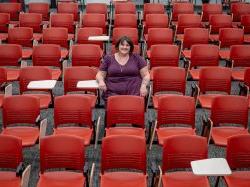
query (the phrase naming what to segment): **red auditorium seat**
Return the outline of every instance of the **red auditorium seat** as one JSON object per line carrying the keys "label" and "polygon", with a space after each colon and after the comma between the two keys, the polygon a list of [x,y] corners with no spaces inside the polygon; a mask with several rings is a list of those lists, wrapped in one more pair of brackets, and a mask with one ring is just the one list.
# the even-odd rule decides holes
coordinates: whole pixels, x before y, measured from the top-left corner
{"label": "red auditorium seat", "polygon": [[[36,187],[46,187],[59,185],[60,186],[69,186],[73,184],[76,187],[80,187],[85,186],[86,182],[86,177],[87,175],[84,170],[85,158],[85,150],[83,141],[78,137],[63,135],[56,136],[51,136],[45,137],[41,140],[40,151],[40,173],[39,180]],[[69,170],[57,170],[63,168],[71,169]],[[52,171],[47,171],[51,169],[55,169]]]}
{"label": "red auditorium seat", "polygon": [[200,186],[209,187],[210,185],[207,176],[198,176],[194,175],[192,171],[179,171],[181,170],[171,172],[169,171],[165,172],[166,170],[178,169],[185,168],[190,168],[191,165],[190,162],[195,160],[206,159],[208,155],[208,148],[206,139],[202,137],[186,135],[182,135],[180,136],[173,136],[168,138],[164,141],[162,157],[163,161],[162,162],[162,172],[164,172],[160,177],[160,181],[163,187],[171,186],[180,187],[189,187],[187,186],[200,187]]}
{"label": "red auditorium seat", "polygon": [[[92,120],[92,99],[86,95],[79,95],[71,94],[69,95],[59,96],[55,98],[54,117],[54,130],[53,135],[57,136],[58,135],[71,135],[76,136],[80,138],[84,144],[86,146],[90,145],[92,138],[94,139],[99,136],[97,135],[96,137],[96,133],[94,129],[96,129],[95,125],[97,125]],[[64,124],[72,124],[70,125],[64,126],[66,125]]]}
{"label": "red auditorium seat", "polygon": [[[146,146],[145,139],[137,136],[125,135],[115,135],[106,137],[102,140],[101,166],[100,186],[105,187],[113,187],[118,186],[122,187],[135,186],[140,186],[144,187],[147,186],[146,161]],[[138,172],[124,171],[125,170],[119,171],[107,171],[111,169],[136,169]]]}

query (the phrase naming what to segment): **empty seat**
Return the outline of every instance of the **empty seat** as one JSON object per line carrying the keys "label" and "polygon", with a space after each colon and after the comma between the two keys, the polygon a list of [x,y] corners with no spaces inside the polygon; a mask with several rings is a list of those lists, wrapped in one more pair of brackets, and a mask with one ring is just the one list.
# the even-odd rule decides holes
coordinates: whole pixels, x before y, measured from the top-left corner
{"label": "empty seat", "polygon": [[178,16],[181,14],[193,14],[194,12],[194,7],[193,3],[185,2],[183,3],[174,3],[173,6],[171,17],[171,19],[172,23],[174,20],[174,22],[178,21]]}
{"label": "empty seat", "polygon": [[244,40],[244,33],[243,29],[235,28],[221,28],[219,32],[219,37],[220,57],[223,59],[230,59],[230,46],[234,45],[238,45],[243,44]]}
{"label": "empty seat", "polygon": [[250,15],[242,15],[241,18],[241,26],[243,27],[244,31],[244,42],[246,43],[250,43]]}
{"label": "empty seat", "polygon": [[[107,187],[116,186],[124,187],[131,186],[147,186],[146,163],[146,146],[145,139],[137,136],[127,135],[115,135],[113,136],[109,136],[104,138],[102,142],[101,172],[100,179],[100,186],[104,187],[109,186]],[[136,169],[138,172],[124,171],[115,171],[118,169]],[[116,169],[112,171],[107,171],[111,169]]]}
{"label": "empty seat", "polygon": [[104,14],[91,14],[93,13],[89,14],[90,13],[82,15],[82,20],[81,27],[95,27],[102,28],[104,34],[105,33],[106,35],[107,31],[107,27],[106,23],[105,16]]}
{"label": "empty seat", "polygon": [[94,27],[87,27],[83,28],[80,28],[77,30],[76,41],[77,44],[94,44],[99,45],[102,50],[104,46],[103,47],[103,42],[101,41],[92,41],[88,39],[90,35],[91,36],[99,36],[103,35],[103,31],[102,28]]}
{"label": "empty seat", "polygon": [[137,18],[135,14],[117,14],[115,17],[114,22],[114,26],[115,28],[120,27],[133,28],[137,28]]}
{"label": "empty seat", "polygon": [[0,40],[3,41],[7,39],[8,37],[8,30],[10,22],[10,17],[9,13],[0,13]]}
{"label": "empty seat", "polygon": [[[18,138],[11,136],[4,135],[0,135],[0,168],[4,168],[5,170],[1,170],[0,173],[0,186],[28,186],[29,178],[31,167],[30,165],[26,167],[25,171],[22,171],[21,167],[24,167],[23,161],[22,150],[22,140]],[[7,167],[8,170],[6,170]]]}
{"label": "empty seat", "polygon": [[197,80],[199,79],[199,69],[198,67],[214,66],[218,66],[219,64],[219,47],[211,44],[195,44],[197,45],[192,45],[191,50],[191,55],[189,63],[189,73],[192,79]]}
{"label": "empty seat", "polygon": [[147,15],[150,14],[163,14],[165,13],[165,9],[164,4],[160,3],[145,3],[143,6],[143,20],[145,20]]}
{"label": "empty seat", "polygon": [[144,34],[147,34],[148,33],[148,29],[153,28],[168,28],[169,24],[169,22],[168,15],[166,14],[148,14],[146,17],[146,19],[144,25]]}
{"label": "empty seat", "polygon": [[[155,123],[155,129],[159,144],[164,146],[164,141],[172,136],[181,135],[196,135],[195,130],[196,132],[195,125],[195,102],[194,98],[188,96],[172,95],[165,95],[161,97],[160,97],[158,101],[157,115],[157,119]],[[154,138],[154,133],[152,133],[151,140],[151,145]]]}
{"label": "empty seat", "polygon": [[33,29],[28,27],[17,27],[13,28],[10,28],[8,31],[8,43],[11,44],[18,44],[22,46],[22,58],[25,59],[30,59],[32,55],[33,39]]}
{"label": "empty seat", "polygon": [[[22,58],[22,48],[20,45],[14,44],[3,44],[5,45],[0,45],[0,66],[9,66],[20,67],[20,61]],[[7,81],[13,81],[18,80],[19,76],[19,69],[15,68],[6,68],[7,74]]]}
{"label": "empty seat", "polygon": [[105,15],[105,20],[107,20],[108,12],[107,5],[104,3],[87,3],[86,6],[86,13],[89,14],[101,14]]}
{"label": "empty seat", "polygon": [[241,20],[241,16],[244,15],[249,14],[250,12],[250,5],[246,3],[240,2],[238,3],[232,3],[231,6],[231,13],[233,18],[233,22],[240,22]]}
{"label": "empty seat", "polygon": [[231,66],[233,71],[232,72],[232,77],[234,80],[238,80],[242,81],[244,78],[244,67],[250,67],[249,61],[250,59],[250,53],[249,55],[250,46],[246,45],[232,45],[230,49],[230,54]]}
{"label": "empty seat", "polygon": [[68,29],[68,33],[70,33],[69,36],[69,40],[72,39],[74,39],[75,27],[73,14],[65,13],[53,13],[55,14],[51,14],[50,19],[50,26],[53,27],[59,27],[66,28]]}
{"label": "empty seat", "polygon": [[[214,98],[223,94],[227,94],[230,95],[231,91],[231,71],[229,68],[219,67],[209,67],[207,68],[201,68],[199,75],[199,86],[196,85],[196,88],[192,91],[196,91],[193,93],[197,100],[201,105],[201,107],[206,108],[211,108],[211,105]],[[196,92],[198,94],[194,94]]]}
{"label": "empty seat", "polygon": [[148,34],[146,39],[145,37],[147,48],[147,58],[151,59],[150,58],[151,54],[151,50],[150,50],[152,45],[161,44],[173,44],[174,39],[173,34],[173,30],[169,28],[151,28],[149,29],[148,30]]}
{"label": "empty seat", "polygon": [[[39,99],[32,96],[22,95],[17,95],[19,96],[14,96],[6,97],[3,102],[3,128],[1,134],[14,136],[19,138],[22,139],[22,146],[30,146],[35,145],[39,137],[39,129],[37,125],[38,121],[37,120],[40,114],[40,108]],[[23,125],[21,126],[13,126],[13,124],[18,124],[18,123]],[[31,125],[33,126],[28,126],[27,124]]]}
{"label": "empty seat", "polygon": [[55,44],[41,44],[39,45],[34,47],[33,52],[32,58],[32,62],[34,66],[49,66],[56,67],[58,68],[51,69],[52,73],[52,79],[57,80],[60,78],[61,74],[62,63],[61,60],[61,55],[60,46]]}
{"label": "empty seat", "polygon": [[65,59],[66,58],[68,57],[68,50],[69,46],[68,37],[68,30],[67,28],[57,27],[59,28],[53,27],[49,28],[47,28],[43,30],[43,38],[42,40],[43,44],[56,44],[60,46],[61,48],[61,58]]}
{"label": "empty seat", "polygon": [[21,3],[0,3],[0,13],[9,13],[10,15],[10,20],[13,21],[18,21],[20,10],[21,12]]}
{"label": "empty seat", "polygon": [[102,56],[102,52],[101,48],[97,45],[93,44],[79,44],[77,45],[73,45],[72,48],[72,66],[86,66],[99,67]]}
{"label": "empty seat", "polygon": [[[20,93],[23,94],[28,94],[29,96],[33,96],[39,99],[40,104],[40,108],[43,109],[48,108],[53,105],[52,100],[53,102],[53,95],[52,90],[43,89],[37,90],[33,90],[28,88],[28,84],[32,81],[48,80],[52,80],[52,74],[51,70],[47,67],[36,66],[32,66],[30,67],[25,67],[20,70],[20,75],[19,79],[20,87]],[[43,93],[36,93],[36,91],[39,91]]]}
{"label": "empty seat", "polygon": [[218,14],[216,15],[211,15],[209,19],[210,33],[210,40],[213,41],[218,41],[218,37],[219,31],[221,28],[231,28],[232,26],[232,17],[230,15],[222,14]]}
{"label": "empty seat", "polygon": [[[144,98],[139,96],[123,95],[116,95],[118,96],[113,96],[109,97],[107,102],[106,119],[106,136],[117,135],[125,135],[123,134],[139,136],[140,137],[145,138],[145,116],[144,118],[145,107]],[[128,124],[132,126],[119,126],[119,124]]]}
{"label": "empty seat", "polygon": [[[248,134],[248,128],[247,130],[248,122],[248,101],[246,97],[240,96],[235,96],[229,95],[231,96],[219,96],[214,98],[212,104],[211,108],[211,112],[210,123],[213,123],[213,126],[211,130],[211,137],[215,145],[222,146],[227,146],[227,141],[229,137],[236,135],[244,134]],[[228,124],[237,124],[233,126],[229,126]]]}
{"label": "empty seat", "polygon": [[[74,184],[74,186],[79,187],[85,186],[86,182],[85,174],[83,169],[85,162],[85,150],[83,141],[78,137],[63,135],[59,135],[57,136],[51,136],[45,137],[41,140],[40,149],[40,173],[39,180],[37,185],[38,187],[57,186],[55,185],[64,186],[68,186]],[[65,168],[69,169],[72,171],[64,170],[59,170],[47,171],[50,169],[61,169]]]}
{"label": "empty seat", "polygon": [[79,19],[79,16],[78,3],[72,2],[68,2],[66,3],[62,2],[58,2],[57,7],[57,11],[58,13],[62,13],[73,14],[74,20],[76,23]]}
{"label": "empty seat", "polygon": [[21,13],[19,16],[19,26],[22,27],[30,27],[32,28],[34,33],[33,34],[33,39],[40,41],[42,37],[42,35],[41,33],[43,28],[42,19],[42,14],[36,13]]}
{"label": "empty seat", "polygon": [[49,19],[49,10],[50,12],[49,4],[47,3],[40,3],[37,2],[33,3],[29,3],[28,6],[28,12],[31,13],[37,13],[42,14],[42,17],[44,21],[48,21]]}
{"label": "empty seat", "polygon": [[219,4],[205,3],[203,3],[202,6],[202,21],[204,22],[208,22],[209,20],[210,15],[217,14],[222,14],[223,10],[222,9],[222,4],[217,3]]}
{"label": "empty seat", "polygon": [[228,139],[228,143],[226,155],[226,158],[231,169],[232,169],[236,171],[233,171],[231,175],[227,176],[224,176],[225,181],[228,187],[239,186],[241,187],[248,186],[250,182],[250,174],[249,170],[244,171],[239,171],[235,170],[235,169],[248,168],[250,167],[250,163],[248,158],[250,157],[250,151],[249,147],[250,143],[250,135],[239,135],[237,136],[233,136],[229,138]]}
{"label": "empty seat", "polygon": [[136,7],[134,3],[132,2],[124,2],[126,3],[120,2],[116,2],[115,5],[115,15],[118,14],[136,14]]}
{"label": "empty seat", "polygon": [[181,186],[185,187],[192,186],[197,187],[201,186],[208,187],[210,186],[207,176],[198,176],[194,175],[192,171],[180,171],[168,172],[167,170],[186,168],[190,168],[190,162],[195,160],[206,159],[208,154],[208,148],[207,144],[206,139],[202,137],[186,135],[180,136],[175,136],[167,138],[164,142],[163,149],[162,157],[163,161],[162,162],[162,170],[163,174],[159,176],[163,187],[170,186]]}
{"label": "empty seat", "polygon": [[192,45],[197,44],[208,44],[209,42],[209,31],[207,29],[203,28],[186,28],[185,30],[184,28],[184,33],[183,40],[181,46],[182,50],[181,52],[184,58],[185,57],[186,59],[190,59],[191,55],[191,50]]}
{"label": "empty seat", "polygon": [[78,67],[75,67],[65,68],[64,73],[64,92],[65,94],[72,93],[80,93],[84,92],[91,93],[95,93],[93,94],[86,94],[91,100],[91,106],[93,107],[95,106],[98,94],[98,90],[97,89],[89,88],[77,88],[77,85],[78,81],[90,80],[94,80],[96,76],[97,72],[97,70],[96,68],[84,66],[80,67],[76,66]]}
{"label": "empty seat", "polygon": [[[90,143],[91,139],[96,137],[95,131],[92,129],[96,128],[94,127],[94,123],[92,120],[92,100],[86,95],[76,95],[73,94],[69,95],[59,96],[55,98],[54,117],[54,126],[55,126],[53,134],[56,135],[73,135],[78,137],[81,138],[81,139],[85,146],[90,145]],[[66,125],[64,124],[72,124],[70,125],[64,126]]]}
{"label": "empty seat", "polygon": [[174,45],[166,44],[159,44],[151,46],[150,53],[150,68],[153,68],[159,66],[176,66],[177,68],[179,61],[179,50],[178,46]]}
{"label": "empty seat", "polygon": [[200,28],[202,26],[201,23],[201,17],[199,15],[193,14],[180,14],[178,18],[178,23],[177,21],[176,28],[175,37],[180,40],[181,39],[183,38],[184,30],[187,28]]}

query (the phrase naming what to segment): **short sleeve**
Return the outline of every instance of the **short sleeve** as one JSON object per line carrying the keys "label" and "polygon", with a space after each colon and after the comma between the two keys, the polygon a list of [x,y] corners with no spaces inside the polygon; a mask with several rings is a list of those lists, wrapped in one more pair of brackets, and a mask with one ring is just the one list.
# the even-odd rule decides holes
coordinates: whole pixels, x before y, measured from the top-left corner
{"label": "short sleeve", "polygon": [[101,62],[99,69],[100,71],[104,71],[107,72],[108,71],[108,67],[110,63],[110,57],[111,56],[107,55],[103,58],[102,64]]}
{"label": "short sleeve", "polygon": [[139,55],[135,54],[135,57],[137,61],[139,70],[140,70],[145,67],[147,66],[147,64],[145,60]]}

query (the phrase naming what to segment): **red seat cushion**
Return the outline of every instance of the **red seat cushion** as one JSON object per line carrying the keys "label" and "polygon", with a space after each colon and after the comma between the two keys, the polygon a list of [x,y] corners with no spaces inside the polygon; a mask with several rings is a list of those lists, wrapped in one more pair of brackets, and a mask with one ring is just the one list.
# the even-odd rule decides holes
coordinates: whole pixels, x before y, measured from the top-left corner
{"label": "red seat cushion", "polygon": [[66,58],[68,57],[68,50],[64,48],[62,48],[61,51],[61,58],[65,59]]}
{"label": "red seat cushion", "polygon": [[212,132],[211,136],[213,140],[216,145],[225,146],[227,146],[227,139],[230,137],[235,135],[248,134],[248,130],[242,127],[237,127],[222,126],[218,127],[214,127],[212,128]]}
{"label": "red seat cushion", "polygon": [[244,37],[244,42],[246,43],[250,43],[250,34],[245,34]]}
{"label": "red seat cushion", "polygon": [[60,78],[61,74],[61,70],[57,68],[58,69],[51,69],[52,77],[53,80],[58,80]]}
{"label": "red seat cushion", "polygon": [[33,33],[33,39],[37,40],[35,41],[40,41],[42,38],[42,33]]}
{"label": "red seat cushion", "polygon": [[49,106],[51,103],[51,95],[49,94],[39,94],[33,93],[35,94],[28,94],[29,96],[33,96],[39,99],[40,103],[40,109],[44,109],[49,108]]}
{"label": "red seat cushion", "polygon": [[6,68],[7,72],[7,81],[15,81],[19,79],[20,69]]}
{"label": "red seat cushion", "polygon": [[33,49],[31,48],[23,48],[22,51],[22,58],[25,59],[30,59],[32,55],[33,51]]}
{"label": "red seat cushion", "polygon": [[219,41],[219,35],[217,34],[211,34],[210,33],[209,38],[212,42]]}
{"label": "red seat cushion", "polygon": [[232,175],[226,176],[224,177],[226,182],[228,186],[229,187],[249,187],[250,183],[250,171],[236,171],[231,174]]}
{"label": "red seat cushion", "polygon": [[81,187],[85,186],[85,178],[82,173],[73,172],[67,171],[55,171],[51,172],[45,172],[44,174],[40,174],[40,177],[38,182],[37,187],[67,187],[72,186],[77,187]]}
{"label": "red seat cushion", "polygon": [[147,185],[147,176],[142,173],[132,172],[108,172],[101,175],[101,185],[99,186],[106,187],[146,187]]}
{"label": "red seat cushion", "polygon": [[233,69],[232,74],[232,79],[234,80],[243,81],[244,79],[244,71],[246,70],[242,69]]}
{"label": "red seat cushion", "polygon": [[104,129],[106,130],[106,136],[117,135],[134,135],[139,136],[144,138],[145,136],[145,129],[133,127],[110,127],[112,128],[108,128]]}
{"label": "red seat cushion", "polygon": [[230,49],[224,49],[219,51],[219,55],[221,59],[230,59]]}
{"label": "red seat cushion", "polygon": [[75,35],[73,34],[68,34],[68,40],[74,40]]}
{"label": "red seat cushion", "polygon": [[3,41],[7,40],[8,36],[8,33],[0,33],[0,40]]}
{"label": "red seat cushion", "polygon": [[183,49],[182,54],[185,58],[190,59],[191,57],[191,50],[184,50]]}
{"label": "red seat cushion", "polygon": [[182,41],[183,41],[184,37],[184,34],[177,34],[176,37],[177,40]]}
{"label": "red seat cushion", "polygon": [[176,135],[183,135],[181,134],[190,135],[196,135],[195,131],[196,130],[190,127],[163,127],[161,128],[156,129],[157,137],[158,137],[158,141],[160,145],[163,145],[164,141],[164,139],[165,139],[171,136]]}
{"label": "red seat cushion", "polygon": [[31,146],[35,144],[38,139],[39,135],[39,129],[36,127],[18,126],[13,127],[3,128],[2,134],[6,135],[10,135],[18,137],[21,139],[22,139],[22,146]]}
{"label": "red seat cushion", "polygon": [[206,108],[210,109],[211,108],[212,100],[216,97],[222,95],[220,94],[203,94],[205,95],[200,95],[198,98],[199,103],[201,104],[202,108]]}
{"label": "red seat cushion", "polygon": [[199,74],[200,70],[198,69],[191,69],[189,72],[193,80],[199,80]]}
{"label": "red seat cushion", "polygon": [[21,178],[16,176],[16,172],[6,171],[0,171],[0,186],[3,187],[14,187],[21,186]]}
{"label": "red seat cushion", "polygon": [[162,177],[162,181],[163,187],[169,187],[167,186],[174,187],[209,187],[210,185],[208,180],[206,176],[199,176],[195,175],[191,172],[183,172],[179,171],[181,172],[173,172],[165,173]]}
{"label": "red seat cushion", "polygon": [[82,127],[59,127],[54,129],[54,133],[52,134],[56,135],[65,134],[70,135],[74,135],[79,137],[83,139],[84,141],[84,145],[86,146],[90,144],[90,142],[92,135],[93,129]]}

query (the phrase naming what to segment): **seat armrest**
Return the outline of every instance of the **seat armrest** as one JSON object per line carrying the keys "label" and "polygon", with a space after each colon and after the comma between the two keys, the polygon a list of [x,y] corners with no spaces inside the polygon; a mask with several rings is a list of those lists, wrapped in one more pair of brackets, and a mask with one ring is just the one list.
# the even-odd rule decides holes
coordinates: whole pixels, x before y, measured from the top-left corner
{"label": "seat armrest", "polygon": [[24,162],[20,162],[16,170],[16,175],[17,177],[21,177],[23,172],[25,168],[24,164],[22,163]]}
{"label": "seat armrest", "polygon": [[241,82],[239,84],[240,92],[239,90],[239,95],[246,96],[250,95],[249,94],[249,85],[248,87],[245,83]]}
{"label": "seat armrest", "polygon": [[197,107],[198,98],[200,94],[200,90],[199,86],[195,83],[194,82],[191,86],[192,92],[191,91],[191,96],[195,98],[196,104]]}
{"label": "seat armrest", "polygon": [[209,144],[211,137],[211,132],[213,125],[213,123],[211,119],[209,118],[205,118],[207,117],[203,116],[202,123],[202,131],[201,136],[203,136],[207,138],[207,140],[208,144]]}

